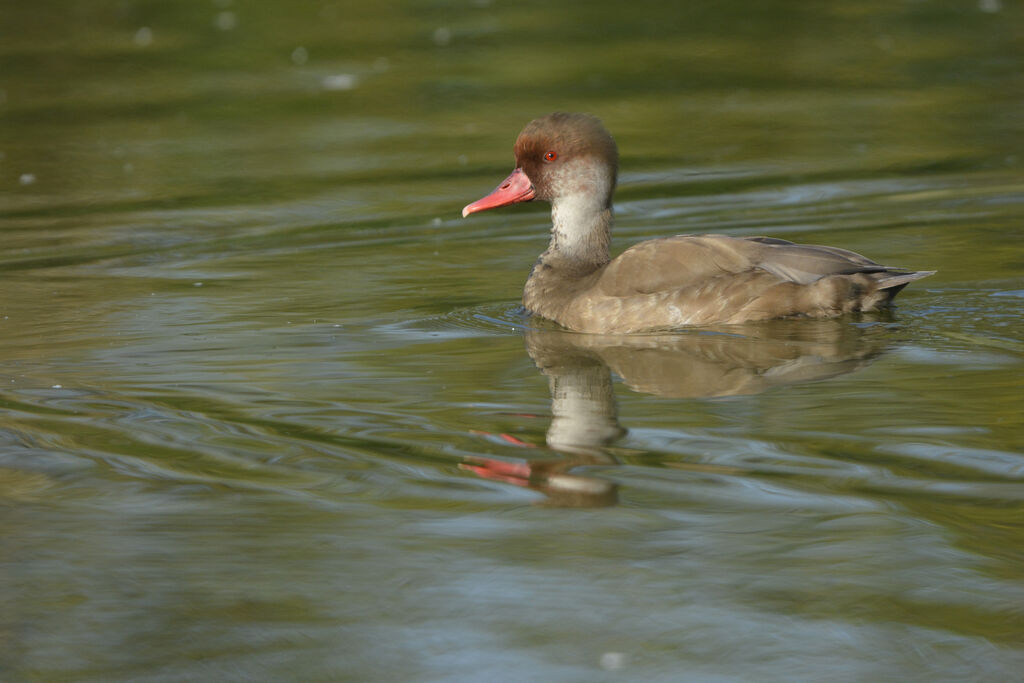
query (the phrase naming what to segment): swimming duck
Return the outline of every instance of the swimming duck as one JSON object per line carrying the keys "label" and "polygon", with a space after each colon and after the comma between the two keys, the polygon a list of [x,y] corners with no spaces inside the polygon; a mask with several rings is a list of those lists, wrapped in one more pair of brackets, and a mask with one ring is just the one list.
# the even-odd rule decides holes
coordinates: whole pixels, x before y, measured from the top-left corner
{"label": "swimming duck", "polygon": [[735,237],[713,234],[681,235],[643,241],[611,259],[612,197],[617,181],[618,151],[613,138],[596,117],[574,113],[554,113],[529,122],[514,144],[515,169],[493,192],[463,208],[462,216],[537,198],[552,203],[551,243],[534,265],[524,288],[523,305],[529,312],[579,332],[611,334],[630,333],[716,324],[729,324],[789,317],[831,317],[855,311],[874,311],[886,307],[906,284],[935,273],[883,266],[859,254],[836,247],[799,244],[771,237]]}

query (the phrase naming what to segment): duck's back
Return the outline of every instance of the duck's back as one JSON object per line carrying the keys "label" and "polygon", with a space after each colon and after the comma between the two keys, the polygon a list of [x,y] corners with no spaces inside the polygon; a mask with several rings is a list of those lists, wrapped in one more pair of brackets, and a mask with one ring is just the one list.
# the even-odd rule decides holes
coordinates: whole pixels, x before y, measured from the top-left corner
{"label": "duck's back", "polygon": [[577,293],[559,323],[581,331],[617,333],[719,323],[735,323],[792,316],[829,317],[847,312],[876,310],[888,304],[898,291],[910,281],[930,275],[931,271],[912,272],[884,266],[853,252],[833,247],[797,244],[780,239],[761,237],[737,238],[720,235],[685,235],[643,242],[632,247],[607,265],[586,291]]}

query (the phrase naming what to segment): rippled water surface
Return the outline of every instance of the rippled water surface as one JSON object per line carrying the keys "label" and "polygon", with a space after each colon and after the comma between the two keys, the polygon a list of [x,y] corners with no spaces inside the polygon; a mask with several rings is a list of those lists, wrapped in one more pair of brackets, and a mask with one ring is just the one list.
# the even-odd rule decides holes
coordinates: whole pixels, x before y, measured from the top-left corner
{"label": "rippled water surface", "polygon": [[[260,680],[549,681],[1017,680],[1024,665],[1024,60],[1022,7],[1011,1],[630,3],[380,2],[79,2],[5,3],[0,28],[0,679],[100,681]],[[905,289],[893,313],[827,321],[796,321],[623,338],[570,334],[522,315],[518,299],[528,268],[546,243],[547,207],[538,203],[460,219],[460,207],[490,190],[511,168],[511,142],[527,120],[555,109],[593,111],[614,131],[622,153],[614,250],[650,237],[689,232],[768,235],[846,247],[891,264],[940,272]]]}

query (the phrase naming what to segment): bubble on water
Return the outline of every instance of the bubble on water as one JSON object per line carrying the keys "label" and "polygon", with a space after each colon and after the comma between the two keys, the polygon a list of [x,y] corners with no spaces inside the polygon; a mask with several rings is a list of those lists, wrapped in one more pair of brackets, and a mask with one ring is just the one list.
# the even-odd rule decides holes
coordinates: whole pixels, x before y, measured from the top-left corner
{"label": "bubble on water", "polygon": [[61,384],[55,384],[50,388],[57,389],[61,389],[63,388]]}
{"label": "bubble on water", "polygon": [[978,6],[981,11],[987,13],[999,13],[1002,9],[1002,0],[979,0]]}
{"label": "bubble on water", "polygon": [[439,46],[445,46],[451,43],[452,33],[448,27],[439,27],[432,33],[432,39],[435,44]]}
{"label": "bubble on water", "polygon": [[307,64],[309,57],[309,52],[305,47],[299,46],[294,49],[291,54],[291,61],[296,65],[301,66]]}
{"label": "bubble on water", "polygon": [[145,47],[151,45],[153,41],[153,31],[148,27],[143,26],[139,28],[135,33],[133,37],[133,42],[140,47]]}
{"label": "bubble on water", "polygon": [[215,17],[214,22],[214,26],[220,30],[225,31],[233,30],[237,25],[237,16],[235,12],[231,11],[220,11]]}
{"label": "bubble on water", "polygon": [[194,282],[193,285],[195,287],[202,287],[204,283],[200,281],[198,282]]}
{"label": "bubble on water", "polygon": [[37,178],[34,174],[30,173],[25,173],[20,175],[19,181],[22,186],[26,186],[34,184],[37,180]]}
{"label": "bubble on water", "polygon": [[324,89],[330,91],[344,91],[353,89],[356,85],[358,81],[357,77],[352,74],[343,74],[330,75],[323,78],[321,84]]}
{"label": "bubble on water", "polygon": [[602,654],[599,661],[601,668],[610,671],[620,670],[624,668],[627,662],[627,657],[625,653],[617,652],[607,652]]}

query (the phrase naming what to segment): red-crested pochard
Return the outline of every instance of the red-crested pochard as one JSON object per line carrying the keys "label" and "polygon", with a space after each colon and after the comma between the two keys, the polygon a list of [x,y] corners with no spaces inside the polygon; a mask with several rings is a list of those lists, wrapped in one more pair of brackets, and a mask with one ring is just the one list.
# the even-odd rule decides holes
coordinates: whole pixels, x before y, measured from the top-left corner
{"label": "red-crested pochard", "polygon": [[768,237],[733,237],[722,235],[684,235],[643,241],[611,260],[612,196],[616,185],[618,158],[616,143],[598,119],[584,114],[554,113],[528,123],[514,144],[516,168],[493,192],[463,208],[464,215],[539,198],[552,203],[551,243],[535,264],[525,285],[523,301],[526,310],[576,331],[615,334],[724,323],[728,324],[787,317],[829,317],[856,311],[874,311],[886,306],[907,283],[935,273],[882,266],[856,253],[841,248],[799,244]]}

